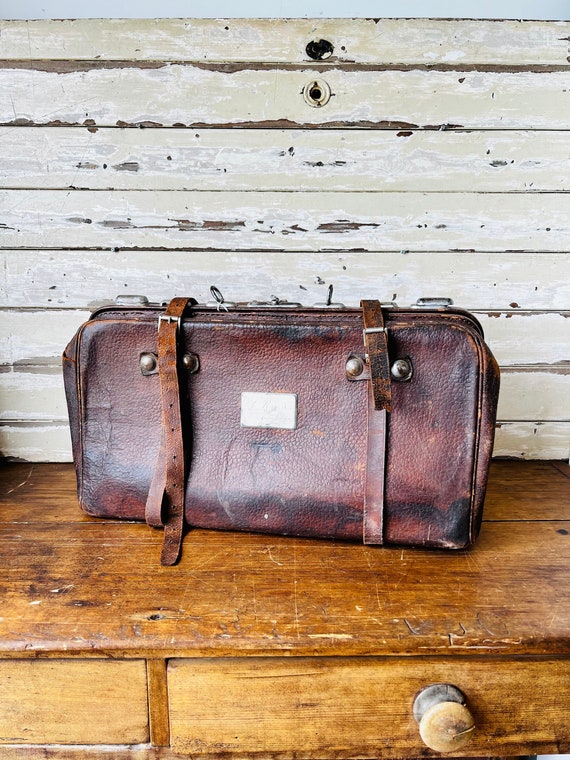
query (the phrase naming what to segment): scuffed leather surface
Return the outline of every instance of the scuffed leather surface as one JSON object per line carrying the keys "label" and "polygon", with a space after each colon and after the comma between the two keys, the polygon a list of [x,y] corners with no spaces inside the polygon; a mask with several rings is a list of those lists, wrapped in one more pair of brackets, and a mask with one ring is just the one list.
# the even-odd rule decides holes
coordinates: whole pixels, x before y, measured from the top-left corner
{"label": "scuffed leather surface", "polygon": [[[189,525],[211,528],[249,530],[307,536],[334,537],[361,540],[367,452],[368,382],[348,382],[344,366],[349,354],[363,354],[361,314],[356,310],[269,312],[192,312],[183,324],[184,349],[200,356],[200,371],[185,378],[191,429],[189,472],[186,490],[186,519]],[[411,382],[392,384],[393,410],[388,416],[384,534],[386,543],[457,548],[468,545],[478,532],[494,429],[498,384],[497,366],[472,321],[453,312],[431,313],[387,311],[390,359],[410,355],[415,370]],[[144,520],[145,503],[159,446],[161,415],[158,375],[142,376],[139,366],[139,353],[157,350],[156,310],[107,311],[86,324],[66,349],[68,367],[65,374],[81,505],[91,514]],[[239,427],[241,391],[297,393],[298,399],[298,429],[272,430]]]}

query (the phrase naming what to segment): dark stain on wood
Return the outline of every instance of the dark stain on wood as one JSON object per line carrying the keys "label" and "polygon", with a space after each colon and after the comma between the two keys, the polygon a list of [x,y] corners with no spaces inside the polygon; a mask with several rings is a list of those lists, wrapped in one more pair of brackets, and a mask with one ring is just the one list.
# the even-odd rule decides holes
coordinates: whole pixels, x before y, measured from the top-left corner
{"label": "dark stain on wood", "polygon": [[381,225],[377,223],[366,223],[352,222],[348,220],[339,220],[334,222],[320,223],[316,229],[321,232],[328,233],[345,233],[360,230],[364,228],[379,228]]}
{"label": "dark stain on wood", "polygon": [[306,130],[317,129],[336,129],[340,128],[359,129],[384,129],[388,130],[405,129],[420,129],[419,125],[409,122],[386,120],[377,121],[365,120],[356,121],[344,120],[334,120],[318,123],[297,122],[289,119],[276,119],[274,120],[248,121],[213,124],[203,122],[184,125],[197,129],[302,129]]}
{"label": "dark stain on wood", "polygon": [[335,161],[324,162],[320,161],[304,161],[303,164],[304,165],[312,167],[322,167],[326,166],[329,167],[338,166],[342,166],[346,165],[346,161],[337,160]]}
{"label": "dark stain on wood", "polygon": [[387,62],[365,63],[333,56],[325,61],[274,62],[248,61],[219,62],[184,60],[141,60],[107,59],[64,60],[56,59],[0,59],[0,69],[29,70],[60,74],[66,74],[96,70],[109,70],[132,69],[148,70],[174,67],[185,67],[230,74],[246,71],[305,71],[309,72],[346,71],[370,72],[403,71],[457,72],[458,74],[473,72],[519,73],[545,73],[568,72],[567,51],[564,51],[564,56],[559,64],[542,64],[538,62],[523,64],[470,63],[421,63]]}
{"label": "dark stain on wood", "polygon": [[11,127],[88,127],[88,131],[93,133],[102,128],[141,129],[202,129],[206,130],[223,129],[255,129],[320,130],[327,129],[382,130],[391,131],[398,130],[398,136],[408,136],[413,134],[412,130],[435,131],[467,130],[464,125],[450,123],[418,125],[414,123],[392,120],[382,120],[378,121],[366,120],[354,121],[348,120],[334,120],[317,123],[306,122],[283,119],[218,123],[196,122],[167,124],[146,120],[138,122],[127,122],[123,120],[118,120],[113,124],[101,123],[97,125],[93,120],[78,122],[55,120],[45,122],[35,121],[25,118],[18,118],[5,122],[1,122],[0,126]]}
{"label": "dark stain on wood", "polygon": [[570,374],[570,361],[562,361],[555,364],[545,364],[541,363],[533,364],[506,366],[501,366],[501,374],[518,374],[525,373],[533,374],[538,372],[545,373],[552,375],[559,375],[566,376]]}
{"label": "dark stain on wood", "polygon": [[443,124],[422,125],[422,129],[430,131],[443,131],[459,129],[463,129],[464,125],[448,123],[441,123]]}
{"label": "dark stain on wood", "polygon": [[126,161],[121,163],[120,163],[113,166],[114,169],[119,172],[138,172],[140,167],[139,163],[135,161]]}
{"label": "dark stain on wood", "polygon": [[130,229],[136,226],[129,220],[104,220],[97,223],[101,226],[106,228],[117,229]]}
{"label": "dark stain on wood", "polygon": [[165,61],[103,60],[81,60],[73,59],[67,60],[51,59],[33,60],[6,60],[0,60],[0,69],[32,70],[60,74],[65,74],[105,69],[158,69],[167,67],[171,64]]}
{"label": "dark stain on wood", "polygon": [[[164,124],[157,122],[146,120],[138,122],[129,123],[122,120],[117,120],[115,126],[122,128],[161,128],[165,126]],[[177,126],[176,124],[171,126]]]}
{"label": "dark stain on wood", "polygon": [[180,231],[207,230],[223,232],[226,231],[235,231],[245,227],[245,221],[233,220],[235,221],[212,220],[196,221],[192,221],[185,219],[172,219],[177,224]]}

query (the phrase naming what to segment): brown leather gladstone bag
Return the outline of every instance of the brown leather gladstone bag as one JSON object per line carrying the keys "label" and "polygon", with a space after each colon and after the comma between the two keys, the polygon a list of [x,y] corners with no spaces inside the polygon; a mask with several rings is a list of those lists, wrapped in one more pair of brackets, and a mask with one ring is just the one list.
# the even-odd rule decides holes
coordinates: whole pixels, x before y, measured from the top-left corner
{"label": "brown leather gladstone bag", "polygon": [[139,520],[164,529],[162,564],[173,564],[178,560],[185,526],[253,531],[299,536],[362,540],[368,544],[396,544],[425,547],[466,548],[479,531],[494,430],[499,381],[497,364],[484,342],[480,325],[469,313],[428,301],[407,309],[381,306],[378,301],[363,301],[359,310],[331,305],[307,308],[275,300],[267,304],[226,304],[216,290],[217,304],[199,305],[190,299],[174,298],[166,308],[139,298],[98,310],[78,331],[64,352],[63,362],[80,504],[91,515]]}

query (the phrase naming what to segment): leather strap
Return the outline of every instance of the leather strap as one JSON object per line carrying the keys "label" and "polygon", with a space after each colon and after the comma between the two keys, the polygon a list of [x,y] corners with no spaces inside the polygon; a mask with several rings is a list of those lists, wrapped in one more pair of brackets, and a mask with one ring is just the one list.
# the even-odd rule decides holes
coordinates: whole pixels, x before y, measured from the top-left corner
{"label": "leather strap", "polygon": [[387,335],[380,302],[376,300],[362,300],[361,304],[364,327],[364,341],[369,363],[374,403],[374,408],[378,411],[384,409],[390,413],[392,405]]}
{"label": "leather strap", "polygon": [[363,300],[361,304],[364,324],[364,341],[369,363],[371,380],[368,419],[367,457],[363,522],[363,540],[365,544],[380,544],[384,543],[383,528],[387,423],[387,414],[392,408],[391,390],[387,335],[380,302]]}
{"label": "leather strap", "polygon": [[386,410],[376,411],[373,406],[374,402],[370,391],[370,405],[368,417],[368,430],[366,471],[363,518],[363,543],[368,544],[384,544],[384,539],[383,523],[384,511],[385,469],[387,415]]}
{"label": "leather strap", "polygon": [[161,428],[161,438],[159,446],[159,450],[151,484],[147,498],[145,513],[146,522],[152,527],[157,528],[164,528],[164,520],[163,509],[165,482],[165,441],[164,430]]}
{"label": "leather strap", "polygon": [[162,433],[155,471],[147,499],[146,512],[147,522],[154,526],[164,526],[164,538],[161,555],[161,564],[172,565],[178,561],[182,544],[184,528],[185,458],[180,398],[178,341],[182,315],[190,299],[184,298],[173,298],[159,319],[158,332],[158,367],[160,383],[162,410]]}

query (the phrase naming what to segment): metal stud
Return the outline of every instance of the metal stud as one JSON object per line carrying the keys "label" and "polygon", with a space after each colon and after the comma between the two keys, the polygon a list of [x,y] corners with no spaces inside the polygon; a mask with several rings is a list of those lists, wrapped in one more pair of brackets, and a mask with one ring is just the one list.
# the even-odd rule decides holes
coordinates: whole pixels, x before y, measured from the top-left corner
{"label": "metal stud", "polygon": [[158,370],[158,358],[156,354],[149,352],[145,352],[140,355],[140,368],[143,375],[147,375],[156,374]]}
{"label": "metal stud", "polygon": [[345,367],[346,373],[349,377],[354,378],[359,376],[363,373],[364,369],[364,363],[359,357],[355,356],[350,356],[346,363]]}
{"label": "metal stud", "polygon": [[200,365],[200,361],[198,355],[190,353],[192,354],[185,354],[182,359],[183,365],[189,374],[193,374],[199,371]]}
{"label": "metal stud", "polygon": [[413,372],[413,367],[410,357],[399,358],[391,365],[391,375],[394,380],[402,382],[408,381],[412,378]]}

